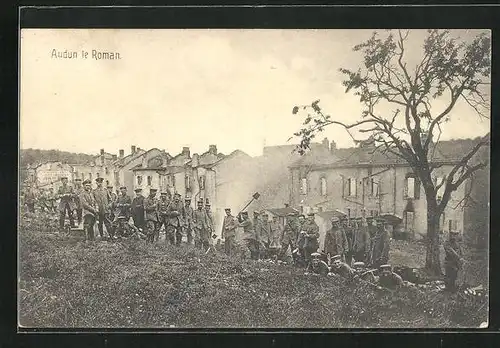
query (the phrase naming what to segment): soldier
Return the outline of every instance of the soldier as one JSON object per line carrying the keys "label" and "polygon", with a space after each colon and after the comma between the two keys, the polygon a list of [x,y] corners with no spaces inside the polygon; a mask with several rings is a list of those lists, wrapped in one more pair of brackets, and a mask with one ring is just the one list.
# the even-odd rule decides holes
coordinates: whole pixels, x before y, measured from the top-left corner
{"label": "soldier", "polygon": [[109,204],[110,208],[108,216],[109,216],[109,220],[112,221],[115,219],[115,215],[114,212],[116,207],[117,197],[118,197],[116,193],[114,192],[113,191],[113,186],[110,184],[107,185],[108,195],[108,199],[110,203]]}
{"label": "soldier", "polygon": [[281,238],[281,244],[282,246],[280,254],[280,258],[283,260],[288,249],[290,247],[292,253],[295,249],[295,244],[297,240],[300,229],[300,224],[296,213],[289,213],[287,216],[287,220]]}
{"label": "soldier", "polygon": [[[165,191],[160,193],[160,199],[157,204],[158,216],[158,221],[159,219],[158,225],[156,230],[158,234],[155,234],[155,238],[156,242],[159,238],[159,234],[160,230],[164,225],[165,232],[165,236],[167,236],[168,216],[167,217],[168,212],[168,208],[171,202],[168,198],[168,193]],[[167,237],[164,238],[167,239]]]}
{"label": "soldier", "polygon": [[363,217],[360,225],[357,225],[354,231],[352,248],[353,254],[355,261],[360,262],[367,262],[369,254],[370,248],[370,237],[368,229],[368,224],[365,218]]}
{"label": "soldier", "polygon": [[104,179],[101,176],[95,179],[97,187],[94,190],[94,196],[98,205],[99,209],[98,220],[98,228],[101,239],[104,237],[103,228],[103,223],[105,226],[108,234],[110,238],[114,238],[113,237],[114,232],[109,219],[110,207],[110,203],[108,192],[103,186]]}
{"label": "soldier", "polygon": [[259,238],[258,239],[257,233],[252,222],[248,216],[248,212],[244,211],[239,215],[239,219],[240,223],[239,223],[238,227],[242,227],[244,231],[243,235],[243,239],[249,251],[250,251],[251,259],[255,260],[259,260],[259,246],[258,242]]}
{"label": "soldier", "polygon": [[78,225],[81,225],[82,221],[82,206],[79,198],[84,189],[82,185],[82,179],[78,178],[75,178],[75,183],[74,192],[75,194],[73,198],[74,200],[77,222]]}
{"label": "soldier", "polygon": [[280,244],[280,237],[282,234],[282,227],[279,221],[277,216],[273,216],[272,221],[270,225],[270,232],[271,246],[274,247],[278,247]]}
{"label": "soldier", "polygon": [[24,197],[24,202],[28,208],[28,212],[33,213],[35,213],[35,208],[36,194],[34,188],[31,184],[28,184],[27,187]]}
{"label": "soldier", "polygon": [[389,235],[388,231],[386,227],[386,222],[382,219],[375,219],[376,223],[377,229],[375,234],[371,242],[371,250],[372,248],[371,257],[371,265],[375,268],[387,263],[389,259],[389,247],[390,249],[389,240]]}
{"label": "soldier", "polygon": [[146,226],[146,234],[148,242],[153,243],[154,241],[158,225],[158,216],[157,205],[158,207],[156,196],[157,189],[151,187],[149,196],[145,198],[143,202],[144,206]]}
{"label": "soldier", "polygon": [[209,234],[208,229],[209,229],[206,212],[203,209],[203,201],[201,198],[197,203],[197,209],[193,213],[193,223],[195,234],[195,247],[205,250],[209,249]]}
{"label": "soldier", "polygon": [[167,227],[166,234],[168,237],[170,244],[173,245],[180,246],[182,239],[182,228],[184,225],[182,213],[183,213],[184,208],[181,201],[181,196],[179,193],[175,193],[172,201],[169,206],[167,210]]}
{"label": "soldier", "polygon": [[381,272],[379,276],[379,286],[390,289],[391,290],[396,290],[400,288],[404,285],[403,280],[400,276],[392,271],[392,269],[391,265],[386,264],[382,264],[379,268]]}
{"label": "soldier", "polygon": [[341,261],[341,256],[339,255],[335,255],[331,258],[330,262],[332,263],[331,268],[331,275],[336,275],[349,280],[353,279],[355,275],[354,270],[347,264]]}
{"label": "soldier", "polygon": [[269,216],[268,214],[264,212],[260,214],[259,223],[260,221],[260,229],[259,233],[260,239],[260,244],[262,248],[261,253],[261,258],[267,258],[268,256],[268,252],[271,242],[270,234],[271,235],[270,229]]}
{"label": "soldier", "polygon": [[145,226],[144,200],[144,196],[142,194],[142,189],[140,188],[136,188],[138,189],[135,189],[136,196],[133,200],[131,204],[131,210],[134,223],[135,226],[142,231],[144,230]]}
{"label": "soldier", "polygon": [[458,239],[459,233],[456,231],[449,231],[449,239],[444,243],[445,257],[445,290],[451,292],[456,292],[457,290],[456,281],[459,271],[462,267],[464,260],[462,257],[463,253],[460,245]]}
{"label": "soldier", "polygon": [[378,281],[373,272],[377,270],[367,270],[366,266],[364,262],[354,262],[353,266],[354,272],[355,273],[354,277],[371,283],[374,284]]}
{"label": "soldier", "polygon": [[[215,233],[215,228],[214,217],[211,211],[211,206],[208,199],[206,199],[205,204],[205,211],[207,215],[207,220],[209,224],[209,236],[212,237],[212,234]],[[210,237],[209,242],[211,239]]]}
{"label": "soldier", "polygon": [[192,207],[191,206],[191,198],[186,196],[185,200],[185,204],[183,210],[184,231],[187,237],[187,244],[190,245],[193,243],[193,215],[194,211]]}
{"label": "soldier", "polygon": [[346,235],[344,230],[340,228],[339,223],[339,219],[336,217],[332,217],[331,220],[332,228],[327,232],[325,236],[324,249],[325,253],[332,255],[339,255],[341,258],[341,262],[345,262],[345,255],[348,250],[348,243]]}
{"label": "soldier", "polygon": [[130,217],[130,211],[132,203],[132,199],[131,198],[127,193],[127,189],[125,186],[121,186],[120,189],[120,194],[117,198],[115,206],[115,215],[119,216],[125,217],[125,221],[128,221]]}
{"label": "soldier", "polygon": [[225,240],[224,248],[226,255],[230,256],[234,254],[235,247],[236,229],[238,226],[238,222],[235,217],[231,215],[231,211],[230,207],[225,209],[226,216],[224,217],[221,235],[221,238]]}
{"label": "soldier", "polygon": [[58,209],[60,214],[59,219],[59,226],[62,232],[64,228],[64,224],[66,213],[66,211],[69,218],[71,228],[74,227],[74,221],[73,214],[74,206],[73,195],[73,191],[72,187],[68,183],[68,177],[62,177],[61,179],[62,185],[58,188],[57,198],[60,199],[59,205]]}
{"label": "soldier", "polygon": [[84,191],[81,192],[79,196],[79,200],[82,206],[82,212],[84,224],[84,229],[86,233],[86,238],[92,241],[95,239],[94,232],[94,226],[99,212],[99,208],[95,199],[91,186],[91,181],[86,179],[83,183]]}
{"label": "soldier", "polygon": [[320,259],[321,255],[320,253],[315,252],[310,255],[311,257],[311,262],[309,263],[305,274],[311,273],[315,274],[319,274],[325,276],[330,272],[330,268],[327,264],[327,263]]}
{"label": "soldier", "polygon": [[302,229],[305,233],[304,254],[306,264],[310,263],[311,254],[317,251],[319,244],[318,240],[319,236],[319,227],[315,221],[315,214],[311,212],[308,214],[308,218],[303,223]]}

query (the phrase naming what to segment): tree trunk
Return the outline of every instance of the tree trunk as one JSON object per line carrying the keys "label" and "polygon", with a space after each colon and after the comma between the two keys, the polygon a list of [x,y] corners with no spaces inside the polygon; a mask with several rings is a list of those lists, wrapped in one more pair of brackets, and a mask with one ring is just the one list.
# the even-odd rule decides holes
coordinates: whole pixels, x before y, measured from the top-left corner
{"label": "tree trunk", "polygon": [[427,242],[426,261],[425,268],[430,274],[438,276],[442,275],[442,272],[440,258],[440,251],[439,228],[439,218],[440,214],[437,213],[437,205],[428,202],[427,215]]}

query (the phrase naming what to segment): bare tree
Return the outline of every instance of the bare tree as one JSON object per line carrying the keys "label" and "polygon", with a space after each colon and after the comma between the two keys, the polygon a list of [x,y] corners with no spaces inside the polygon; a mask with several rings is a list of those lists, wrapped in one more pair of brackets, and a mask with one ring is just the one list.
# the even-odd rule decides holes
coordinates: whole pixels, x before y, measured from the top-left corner
{"label": "bare tree", "polygon": [[[464,100],[478,117],[489,118],[489,102],[483,88],[489,84],[490,68],[490,40],[485,33],[477,36],[470,43],[460,42],[450,36],[449,31],[429,30],[423,45],[423,56],[414,69],[410,69],[405,61],[405,43],[407,43],[408,31],[389,32],[383,40],[375,31],[369,40],[354,47],[354,51],[363,53],[364,65],[356,72],[346,69],[339,69],[347,77],[343,82],[347,92],[353,90],[355,95],[359,96],[363,109],[360,119],[349,124],[336,120],[322,111],[317,100],[310,105],[294,106],[293,115],[302,110],[307,113],[301,130],[293,134],[300,139],[297,152],[304,154],[313,138],[327,126],[334,125],[343,127],[357,144],[353,131],[370,134],[370,140],[380,151],[394,155],[406,161],[422,184],[427,201],[427,240],[426,269],[435,274],[441,274],[439,251],[439,220],[453,193],[478,170],[487,166],[485,160],[471,166],[471,160],[480,148],[489,144],[489,134],[478,141],[451,170],[443,181],[435,183],[432,178],[432,172],[444,164],[432,160],[441,134],[441,126],[449,120],[457,101]],[[446,100],[446,108],[438,113],[434,113],[431,107],[435,99]],[[444,184],[444,193],[439,198],[436,193]],[[392,110],[390,115],[384,114],[387,109]]]}

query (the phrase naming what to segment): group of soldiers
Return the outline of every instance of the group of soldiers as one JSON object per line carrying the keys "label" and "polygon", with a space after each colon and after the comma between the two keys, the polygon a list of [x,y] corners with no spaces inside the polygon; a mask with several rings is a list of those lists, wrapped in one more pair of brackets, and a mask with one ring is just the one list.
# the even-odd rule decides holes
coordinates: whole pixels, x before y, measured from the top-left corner
{"label": "group of soldiers", "polygon": [[[387,288],[400,288],[404,282],[388,263],[389,258],[390,238],[387,220],[377,217],[348,218],[344,215],[331,217],[332,228],[326,232],[323,251],[319,252],[319,227],[315,221],[315,214],[310,212],[307,216],[294,212],[288,213],[284,227],[274,215],[271,220],[266,212],[254,211],[252,220],[246,210],[233,217],[231,208],[226,208],[220,236],[224,243],[224,252],[229,256],[236,254],[241,243],[251,259],[273,259],[285,262],[289,249],[294,265],[305,268],[307,273],[339,276],[351,279],[357,277],[371,282],[375,281]],[[159,240],[160,230],[164,227],[166,239],[170,244],[179,246],[184,235],[188,244],[207,251],[217,235],[209,200],[198,199],[195,210],[191,206],[191,197],[186,197],[183,205],[180,194],[176,193],[172,196],[169,191],[161,192],[157,199],[157,189],[151,188],[148,196],[143,196],[142,189],[137,188],[133,199],[127,194],[127,188],[122,186],[116,194],[111,185],[103,186],[103,178],[95,179],[96,187],[92,189],[92,181],[75,179],[74,187],[68,184],[68,178],[61,178],[61,184],[54,196],[54,201],[58,200],[59,222],[61,230],[65,228],[64,223],[67,215],[72,228],[82,223],[88,240],[94,240],[94,229],[96,222],[100,236],[104,237],[103,224],[110,239],[131,236],[135,236],[153,243]],[[449,240],[444,244],[445,253],[446,289],[456,291],[456,278],[463,262],[461,249],[457,239],[457,232],[451,231]],[[29,211],[34,212],[35,193],[32,187],[28,187],[24,199]],[[243,235],[237,239],[237,229],[243,229]],[[42,210],[46,201],[42,199]],[[380,275],[375,277],[375,271]]]}

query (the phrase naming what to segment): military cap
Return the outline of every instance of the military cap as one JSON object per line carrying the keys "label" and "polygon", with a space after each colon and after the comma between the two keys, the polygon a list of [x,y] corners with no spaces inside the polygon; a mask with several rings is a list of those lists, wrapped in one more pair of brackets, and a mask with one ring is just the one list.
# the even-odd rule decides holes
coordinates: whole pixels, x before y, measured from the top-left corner
{"label": "military cap", "polygon": [[75,178],[74,182],[75,181],[82,181],[82,179],[80,178]]}
{"label": "military cap", "polygon": [[260,215],[260,212],[258,211],[254,211],[253,214],[256,215]]}
{"label": "military cap", "polygon": [[331,221],[334,222],[339,222],[339,218],[335,216],[333,216],[332,218],[331,216]]}
{"label": "military cap", "polygon": [[199,199],[201,200],[198,200],[197,204],[200,205],[201,204],[202,206],[204,202],[203,199]]}
{"label": "military cap", "polygon": [[84,180],[82,184],[84,185],[91,184],[91,181],[89,179],[85,179],[87,180]]}
{"label": "military cap", "polygon": [[173,195],[176,196],[181,197],[181,194],[177,192]]}
{"label": "military cap", "polygon": [[97,182],[102,182],[105,180],[103,179],[105,178],[99,177],[94,180]]}
{"label": "military cap", "polygon": [[207,197],[205,200],[205,204],[209,204],[209,200]]}
{"label": "military cap", "polygon": [[311,254],[311,257],[314,258],[318,258],[322,255],[320,253],[316,252],[315,252]]}
{"label": "military cap", "polygon": [[343,215],[338,218],[340,219],[338,220],[343,221],[347,220],[347,216]]}
{"label": "military cap", "polygon": [[65,179],[68,179],[68,177],[61,177],[60,179],[61,181]]}
{"label": "military cap", "polygon": [[187,196],[185,197],[185,201],[189,201],[190,202],[191,201],[191,197]]}
{"label": "military cap", "polygon": [[333,255],[335,256],[331,257],[331,261],[334,261],[339,260],[339,261],[341,260],[341,256],[339,255]]}
{"label": "military cap", "polygon": [[300,219],[300,217],[304,217],[305,219],[305,215],[304,214],[300,214],[299,217]]}
{"label": "military cap", "polygon": [[150,188],[150,192],[156,192],[159,191],[155,188]]}
{"label": "military cap", "polygon": [[363,262],[354,262],[353,265],[356,269],[357,268],[365,267],[365,263]]}
{"label": "military cap", "polygon": [[387,264],[384,264],[379,267],[381,271],[382,270],[391,270],[391,265]]}
{"label": "military cap", "polygon": [[125,186],[121,186],[120,189],[127,189],[127,187]]}
{"label": "military cap", "polygon": [[231,208],[225,208],[225,211],[231,211]]}
{"label": "military cap", "polygon": [[313,216],[316,214],[314,212],[310,212],[309,214],[308,212],[308,216]]}
{"label": "military cap", "polygon": [[137,188],[133,191],[138,192],[142,192],[142,188]]}
{"label": "military cap", "polygon": [[113,185],[109,184],[108,183],[107,188],[113,188]]}
{"label": "military cap", "polygon": [[288,216],[296,216],[296,213],[292,212],[291,212],[286,215]]}
{"label": "military cap", "polygon": [[117,219],[120,220],[124,220],[127,218],[124,216],[118,216]]}
{"label": "military cap", "polygon": [[452,235],[459,235],[459,232],[455,230],[451,230],[449,233]]}
{"label": "military cap", "polygon": [[168,193],[164,191],[159,194],[163,195],[168,195]]}
{"label": "military cap", "polygon": [[241,215],[243,215],[248,216],[248,212],[247,211],[243,211],[242,213],[241,211]]}

